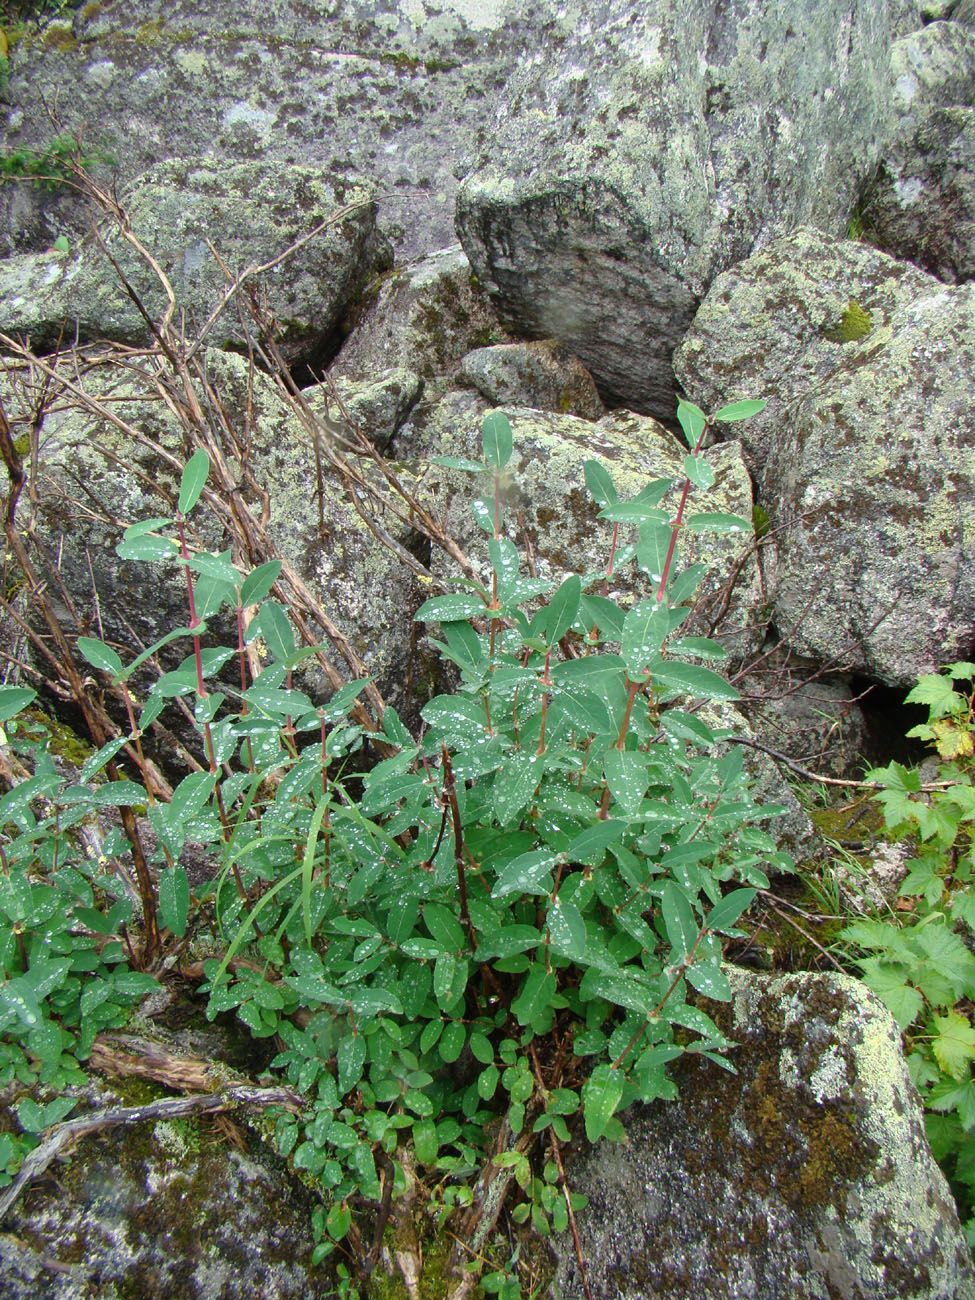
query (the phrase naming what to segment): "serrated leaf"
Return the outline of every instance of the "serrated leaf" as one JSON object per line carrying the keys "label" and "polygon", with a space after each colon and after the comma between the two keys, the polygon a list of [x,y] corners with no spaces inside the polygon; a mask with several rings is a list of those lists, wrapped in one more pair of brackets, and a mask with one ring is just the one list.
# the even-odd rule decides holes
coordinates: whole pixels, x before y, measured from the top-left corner
{"label": "serrated leaf", "polygon": [[871,958],[860,962],[862,977],[867,986],[881,998],[891,1012],[902,1031],[907,1029],[919,1016],[923,1008],[923,999],[916,989],[908,984],[903,973],[897,969],[886,965],[876,959]]}
{"label": "serrated leaf", "polygon": [[966,1016],[951,1009],[946,1015],[933,1017],[933,1029],[932,1048],[935,1058],[942,1069],[957,1080],[967,1076],[970,1062],[975,1058],[975,1030]]}

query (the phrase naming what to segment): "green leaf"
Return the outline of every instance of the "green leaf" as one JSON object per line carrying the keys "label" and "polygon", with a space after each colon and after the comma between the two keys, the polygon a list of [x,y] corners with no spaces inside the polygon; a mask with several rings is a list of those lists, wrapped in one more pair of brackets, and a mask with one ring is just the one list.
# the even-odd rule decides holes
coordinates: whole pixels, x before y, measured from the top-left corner
{"label": "green leaf", "polygon": [[635,680],[639,680],[661,648],[666,637],[672,628],[671,612],[667,606],[654,600],[644,600],[632,607],[625,617],[621,641],[621,647],[628,675]]}
{"label": "green leaf", "polygon": [[954,690],[952,680],[942,675],[929,674],[920,677],[917,684],[905,698],[907,703],[928,705],[931,719],[939,718],[950,715],[959,709],[964,703],[962,696]]}
{"label": "green leaf", "polygon": [[549,908],[546,919],[551,945],[561,954],[577,961],[582,960],[585,954],[587,938],[585,922],[577,907],[557,897]]}
{"label": "green leaf", "polygon": [[751,535],[753,531],[753,526],[751,521],[741,516],[720,512],[699,512],[688,515],[685,521],[685,526],[692,532],[709,532],[734,535],[739,534]]}
{"label": "green leaf", "polygon": [[694,964],[686,971],[686,979],[700,994],[717,1001],[731,1001],[732,993],[729,980],[717,961],[707,961]]}
{"label": "green leaf", "polygon": [[53,242],[51,247],[53,252],[64,253],[70,253],[70,242],[66,236],[62,234],[57,237]]}
{"label": "green leaf", "polygon": [[757,894],[757,889],[748,888],[735,890],[723,897],[713,908],[707,916],[705,924],[709,930],[725,933],[729,932],[743,913],[750,907]]}
{"label": "green leaf", "polygon": [[535,850],[518,856],[504,867],[499,874],[491,894],[492,898],[500,898],[515,893],[526,893],[534,895],[543,896],[550,892],[551,884],[549,877],[550,870],[558,860],[558,855],[547,850]]}
{"label": "green leaf", "polygon": [[691,951],[696,943],[701,929],[691,902],[684,890],[673,881],[668,881],[663,888],[661,903],[663,920],[668,939],[678,960],[683,960]]}
{"label": "green leaf", "polygon": [[714,671],[703,666],[683,663],[658,658],[650,665],[653,676],[653,683],[666,689],[709,700],[736,700],[740,697],[737,689]]}
{"label": "green leaf", "polygon": [[435,961],[433,979],[433,992],[438,1005],[444,1012],[450,1012],[466,989],[468,969],[466,960],[458,958],[450,953],[442,953]]}
{"label": "green leaf", "polygon": [[481,473],[485,471],[486,467],[483,463],[467,458],[444,456],[436,456],[431,458],[431,463],[444,467],[470,473]]}
{"label": "green leaf", "polygon": [[465,948],[467,941],[463,927],[452,912],[447,907],[437,903],[427,903],[423,910],[424,921],[431,934],[445,951],[460,952]]}
{"label": "green leaf", "polygon": [[215,582],[222,583],[235,589],[241,585],[242,575],[230,562],[228,557],[200,551],[191,555],[188,566],[196,573]]}
{"label": "green leaf", "polygon": [[178,555],[178,547],[175,541],[152,534],[140,536],[122,540],[116,547],[116,553],[121,559],[139,562],[154,562],[172,559]]}
{"label": "green leaf", "polygon": [[513,435],[511,425],[506,415],[498,411],[487,413],[482,423],[482,446],[485,460],[489,467],[502,471],[511,459],[513,445]]}
{"label": "green leaf", "polygon": [[261,606],[258,614],[248,625],[246,636],[248,643],[259,634],[264,641],[271,656],[279,663],[285,662],[297,649],[294,634],[286,612],[276,600],[266,600]]}
{"label": "green leaf", "polygon": [[864,981],[882,1000],[891,1012],[902,1031],[907,1029],[919,1016],[923,1008],[923,999],[916,989],[909,985],[903,973],[895,968],[885,965],[876,958],[859,962]]}
{"label": "green leaf", "polygon": [[115,677],[122,673],[123,665],[120,656],[110,647],[103,642],[94,638],[78,637],[76,643],[79,650],[89,664]]}
{"label": "green leaf", "polygon": [[585,461],[583,466],[586,485],[591,495],[597,504],[602,507],[615,503],[619,499],[610,473],[602,463],[592,459]]}
{"label": "green leaf", "polygon": [[447,623],[485,615],[486,611],[485,601],[473,593],[455,593],[448,595],[430,598],[422,604],[413,619],[418,622],[437,622]]}
{"label": "green leaf", "polygon": [[573,575],[564,581],[552,597],[546,610],[545,631],[548,645],[556,645],[571,628],[578,614],[582,592],[581,581],[578,575]]}
{"label": "green leaf", "polygon": [[464,1026],[460,1021],[452,1020],[445,1026],[439,1041],[439,1054],[445,1064],[452,1064],[461,1056],[466,1040],[466,1032]]}
{"label": "green leaf", "polygon": [[159,919],[177,938],[182,938],[187,929],[190,897],[189,883],[185,868],[178,864],[173,867],[162,869],[159,878]]}
{"label": "green leaf", "polygon": [[366,1056],[366,1044],[364,1036],[360,1033],[346,1035],[339,1044],[336,1053],[338,1090],[343,1096],[352,1090],[362,1077]]}
{"label": "green leaf", "polygon": [[967,1017],[955,1010],[950,1010],[946,1015],[933,1017],[934,1036],[932,1040],[932,1050],[941,1069],[956,1079],[961,1079],[967,1075],[970,1063],[975,1057],[975,1030]]}
{"label": "green leaf", "polygon": [[178,511],[185,516],[192,510],[200,498],[208,476],[210,463],[207,453],[200,448],[193,454],[182,472],[178,502]]}
{"label": "green leaf", "polygon": [[571,841],[565,851],[566,860],[584,865],[598,865],[608,847],[621,839],[627,828],[627,823],[617,819],[608,819],[594,823]]}
{"label": "green leaf", "polygon": [[709,490],[714,484],[716,477],[713,469],[702,456],[687,456],[682,463],[687,479],[695,486],[704,491]]}
{"label": "green leaf", "polygon": [[326,1229],[333,1241],[342,1241],[350,1229],[352,1220],[351,1211],[344,1201],[333,1204],[327,1215],[325,1223]]}
{"label": "green leaf", "polygon": [[622,812],[628,815],[635,815],[639,810],[649,784],[648,761],[644,755],[627,751],[622,752],[613,748],[604,755],[603,764],[606,780],[612,795]]}
{"label": "green leaf", "polygon": [[412,1126],[412,1131],[414,1150],[417,1159],[421,1164],[432,1165],[437,1158],[439,1146],[435,1122],[430,1118],[422,1118],[415,1121]]}
{"label": "green leaf", "polygon": [[549,1008],[556,991],[556,979],[554,973],[546,971],[543,965],[535,964],[531,968],[519,995],[512,1004],[511,1009],[521,1026],[529,1026]]}
{"label": "green leaf", "polygon": [[603,1136],[622,1099],[624,1087],[624,1079],[620,1071],[607,1064],[596,1066],[582,1090],[583,1112],[587,1139],[594,1144]]}
{"label": "green leaf", "polygon": [[495,815],[499,824],[504,827],[512,823],[531,800],[542,775],[542,761],[539,756],[525,751],[519,751],[508,756],[503,766],[496,774],[491,794]]}
{"label": "green leaf", "polygon": [[282,562],[278,560],[271,560],[259,566],[250,573],[244,580],[240,590],[240,603],[243,608],[258,604],[267,596],[280,575],[282,567]]}
{"label": "green leaf", "polygon": [[681,398],[678,404],[677,417],[686,439],[689,447],[693,450],[697,444],[707,424],[707,417],[700,407]]}
{"label": "green leaf", "polygon": [[747,419],[764,410],[767,403],[763,398],[754,400],[744,400],[731,403],[722,407],[712,415],[712,421],[729,422],[735,422]]}

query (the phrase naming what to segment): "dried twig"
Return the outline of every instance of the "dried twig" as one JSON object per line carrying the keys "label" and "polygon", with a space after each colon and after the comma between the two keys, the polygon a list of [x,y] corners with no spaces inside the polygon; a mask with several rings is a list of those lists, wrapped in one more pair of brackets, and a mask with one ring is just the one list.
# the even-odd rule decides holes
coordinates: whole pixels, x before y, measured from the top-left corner
{"label": "dried twig", "polygon": [[218,1093],[200,1094],[184,1098],[163,1099],[140,1106],[110,1108],[55,1125],[39,1146],[27,1155],[15,1180],[0,1197],[0,1222],[6,1217],[28,1184],[42,1175],[54,1161],[82,1137],[121,1125],[126,1126],[149,1121],[165,1120],[193,1115],[216,1114],[241,1106],[261,1109],[277,1105],[296,1111],[301,1109],[301,1099],[289,1087],[263,1088],[250,1085],[235,1085]]}

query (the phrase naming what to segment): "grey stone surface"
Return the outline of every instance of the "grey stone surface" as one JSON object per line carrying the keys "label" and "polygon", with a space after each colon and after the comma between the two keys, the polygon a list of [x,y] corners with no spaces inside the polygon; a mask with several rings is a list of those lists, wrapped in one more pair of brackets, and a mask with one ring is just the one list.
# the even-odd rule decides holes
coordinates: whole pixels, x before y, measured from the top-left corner
{"label": "grey stone surface", "polygon": [[[8,92],[7,140],[39,147],[52,136],[46,105],[56,102],[63,130],[84,130],[86,144],[112,157],[124,183],[165,158],[209,155],[224,162],[299,162],[336,175],[369,175],[381,194],[384,226],[405,258],[431,252],[451,242],[455,180],[493,146],[494,116],[509,77],[526,49],[538,47],[558,11],[553,3],[539,8],[528,0],[346,0],[340,5],[309,4],[301,0],[103,0],[80,7],[72,21],[49,24],[14,47]],[[47,225],[42,205],[10,222],[11,249],[33,251],[60,231]]]}
{"label": "grey stone surface", "polygon": [[[908,265],[857,244],[803,231],[777,242],[717,281],[677,359],[677,372],[690,395],[710,409],[736,397],[769,395],[767,411],[740,427],[749,463],[757,470],[778,546],[772,585],[779,632],[795,652],[900,686],[943,663],[968,656],[975,633],[975,585],[969,522],[975,503],[975,405],[970,380],[975,344],[972,286],[947,286]],[[851,324],[850,303],[857,307],[855,337],[842,341],[843,323]]]}
{"label": "grey stone surface", "polygon": [[[865,987],[849,977],[815,974],[773,978],[731,969],[733,1003],[717,1009],[720,1027],[739,1045],[729,1053],[738,1073],[731,1076],[703,1059],[674,1069],[680,1085],[678,1100],[632,1111],[624,1120],[628,1141],[620,1148],[605,1142],[574,1161],[568,1170],[571,1186],[591,1199],[577,1218],[594,1297],[600,1300],[893,1300],[969,1300],[975,1293],[975,1272],[950,1193],[926,1143],[921,1106],[902,1056],[897,1028],[886,1009]],[[583,1295],[571,1242],[567,1237],[552,1239],[559,1258],[557,1281],[565,1300]]]}
{"label": "grey stone surface", "polygon": [[588,365],[605,399],[667,419],[672,414],[673,384],[668,361],[714,275],[772,238],[806,222],[836,233],[845,228],[855,200],[880,158],[891,128],[890,40],[918,21],[908,6],[824,1],[798,11],[792,3],[750,0],[731,6],[712,0],[665,0],[636,10],[627,0],[565,6],[555,23],[561,44],[536,50],[512,80],[491,157],[463,184],[458,203],[458,230],[475,271],[494,297],[505,323],[532,337],[559,337]]}
{"label": "grey stone surface", "polygon": [[392,369],[377,374],[373,383],[359,383],[342,378],[312,386],[304,390],[302,395],[313,413],[348,443],[353,441],[346,427],[350,423],[370,440],[378,450],[385,451],[423,392],[423,382],[418,375],[408,369]]}
{"label": "grey stone surface", "polygon": [[472,348],[503,341],[507,338],[487,300],[473,280],[469,262],[456,244],[404,266],[377,280],[365,294],[351,316],[351,331],[329,373],[361,381],[373,379],[378,372],[393,367],[406,367],[419,373],[427,383],[443,384],[454,374],[461,359]]}
{"label": "grey stone surface", "polygon": [[[849,354],[858,357],[876,344],[876,331],[887,328],[900,306],[938,286],[932,279],[914,267],[854,241],[836,239],[807,228],[776,241],[716,279],[674,358],[674,372],[685,395],[709,412],[737,399],[764,398],[766,409],[745,422],[717,427],[718,434],[740,440],[750,469],[761,485],[770,449],[794,400],[830,376]],[[852,303],[868,314],[863,338],[843,340],[843,321]]]}
{"label": "grey stone surface", "polygon": [[498,406],[515,405],[577,416],[584,419],[597,420],[605,413],[591,376],[579,360],[555,340],[542,340],[533,343],[501,345],[476,349],[464,357],[459,373],[492,404]]}
{"label": "grey stone surface", "polygon": [[[177,1297],[181,1300],[300,1300],[335,1295],[333,1278],[309,1265],[313,1244],[310,1216],[317,1200],[255,1132],[236,1126],[244,1150],[235,1149],[210,1121],[181,1120],[139,1124],[84,1137],[67,1162],[28,1190],[10,1213],[0,1236],[0,1290],[5,1300],[123,1300],[133,1296]],[[83,1092],[72,1118],[106,1108],[137,1105],[166,1094],[160,1089],[136,1080],[94,1081]],[[0,1095],[0,1115],[10,1099]]]}
{"label": "grey stone surface", "polygon": [[[143,175],[120,196],[133,232],[171,282],[175,297],[174,320],[184,314],[190,328],[203,325],[227,293],[228,277],[274,261],[293,244],[312,234],[292,255],[253,279],[252,287],[268,317],[276,323],[278,343],[287,362],[314,356],[331,338],[349,305],[384,264],[389,251],[377,236],[371,192],[314,167],[269,163],[232,164],[212,159],[164,162]],[[30,335],[36,347],[48,347],[59,337],[87,339],[105,337],[135,342],[148,338],[148,326],[108,259],[114,258],[153,319],[160,319],[169,303],[157,274],[107,217],[99,222],[108,256],[93,238],[83,240],[74,254],[24,254],[0,262],[0,326],[6,333]],[[206,339],[211,346],[239,345],[258,332],[250,321],[247,289],[215,319]]]}
{"label": "grey stone surface", "polygon": [[896,42],[892,54],[896,124],[894,137],[866,194],[859,213],[865,239],[896,256],[911,259],[948,282],[968,280],[975,274],[975,103],[975,31],[967,25],[938,21]]}

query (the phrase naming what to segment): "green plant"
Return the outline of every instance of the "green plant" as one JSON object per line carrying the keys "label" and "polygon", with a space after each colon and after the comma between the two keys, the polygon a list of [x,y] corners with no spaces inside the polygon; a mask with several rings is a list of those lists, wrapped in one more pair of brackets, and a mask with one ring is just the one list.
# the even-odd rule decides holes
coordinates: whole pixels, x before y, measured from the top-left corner
{"label": "green plant", "polygon": [[972,1074],[975,1046],[972,1004],[975,999],[975,957],[971,948],[975,926],[975,857],[973,853],[975,802],[975,663],[951,663],[942,673],[922,676],[906,701],[927,706],[930,717],[907,734],[931,743],[939,756],[938,780],[925,787],[918,772],[895,762],[867,774],[882,787],[874,797],[882,807],[887,830],[896,840],[909,842],[915,851],[899,893],[904,911],[895,912],[895,921],[862,920],[846,927],[839,936],[853,951],[870,953],[855,959],[865,981],[887,1003],[907,1038],[909,1067],[926,1105],[929,1138],[954,1187],[970,1240],[975,1242],[975,1079]]}
{"label": "green plant", "polygon": [[85,152],[78,139],[71,135],[63,134],[54,137],[41,147],[22,146],[0,155],[0,178],[28,181],[43,189],[53,192],[64,186],[72,184],[79,168],[89,171],[100,164],[112,162],[108,156],[100,151]]}
{"label": "green plant", "polygon": [[[198,450],[183,469],[176,513],[128,527],[117,551],[126,560],[174,566],[185,584],[188,620],[126,665],[112,644],[81,636],[76,647],[129,708],[129,734],[102,745],[70,786],[36,753],[32,775],[0,800],[5,889],[6,1031],[15,1070],[60,1085],[83,1060],[100,1025],[112,1024],[153,980],[130,966],[155,967],[165,949],[202,944],[210,1017],[232,1010],[255,1037],[279,1039],[274,1065],[307,1099],[306,1113],[277,1119],[278,1147],[326,1198],[315,1218],[319,1261],[353,1236],[354,1211],[372,1203],[377,1233],[426,1178],[434,1211],[468,1216],[467,1240],[482,1243],[511,1191],[520,1197],[511,1214],[542,1234],[567,1228],[582,1200],[567,1186],[560,1149],[581,1125],[590,1141],[623,1136],[618,1114],[631,1103],[675,1096],[667,1066],[689,1052],[730,1070],[729,1043],[699,1001],[731,997],[720,946],[766,881],[765,867],[791,865],[759,823],[782,810],[755,805],[737,746],[721,754],[722,731],[698,715],[701,700],[733,701],[737,692],[708,665],[725,655],[710,639],[680,635],[705,566],[679,564],[681,532],[747,532],[749,520],[687,508],[715,479],[701,451],[709,419],[685,401],[677,412],[690,448],[680,480],[659,480],[622,501],[605,466],[590,460],[584,477],[611,531],[606,570],[553,583],[526,575],[504,530],[503,487],[512,456],[512,426],[499,412],[484,419],[481,461],[446,461],[490,485],[473,506],[490,561],[487,579],[465,578],[423,605],[416,618],[442,630],[435,644],[460,684],[423,707],[424,734],[415,739],[390,707],[375,728],[350,713],[366,681],[350,681],[321,706],[295,684],[295,672],[318,648],[299,646],[284,606],[274,597],[283,567],[273,560],[244,575],[230,557],[193,548],[188,518],[208,490],[209,456]],[[163,803],[150,780],[132,781],[112,766],[125,746],[141,761],[141,737],[174,699],[188,702],[205,757]],[[145,811],[157,846],[123,889],[117,865],[126,841],[112,831],[100,863],[81,862],[74,830],[114,806]],[[133,682],[152,656],[182,642],[189,653],[134,702]],[[652,578],[652,596],[623,606],[608,593],[623,565]],[[193,889],[180,856],[190,840],[210,854],[212,879]],[[57,919],[29,948],[17,930],[42,902]],[[36,1044],[17,1007],[26,990],[49,1026]],[[236,644],[206,646],[207,626],[229,614]],[[713,420],[743,420],[763,405],[746,401],[718,411]],[[515,1295],[510,1269],[486,1279],[498,1294]],[[252,648],[260,645],[264,666],[254,675]],[[463,1279],[462,1260],[451,1257],[451,1277]],[[9,695],[7,717],[28,699]]]}

